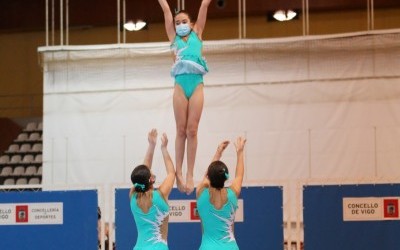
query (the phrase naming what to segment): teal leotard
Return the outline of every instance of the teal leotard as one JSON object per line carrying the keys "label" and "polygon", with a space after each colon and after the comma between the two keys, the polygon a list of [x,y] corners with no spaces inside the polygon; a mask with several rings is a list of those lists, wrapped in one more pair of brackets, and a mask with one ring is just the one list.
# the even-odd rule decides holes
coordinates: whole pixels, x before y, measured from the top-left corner
{"label": "teal leotard", "polygon": [[205,188],[197,200],[197,208],[202,222],[203,232],[200,250],[237,250],[239,249],[234,236],[233,229],[234,219],[237,208],[238,200],[234,192],[229,188],[227,188],[227,201],[221,209],[216,209],[210,201],[210,196],[209,189]]}
{"label": "teal leotard", "polygon": [[181,37],[177,35],[171,47],[174,51],[176,58],[171,70],[171,76],[175,77],[175,83],[181,86],[184,92],[187,99],[190,99],[197,86],[203,82],[203,75],[208,72],[208,68],[207,64],[205,60],[202,56],[202,42],[194,31],[190,31],[187,41],[184,41]]}
{"label": "teal leotard", "polygon": [[141,209],[137,204],[137,193],[134,193],[131,199],[130,204],[132,214],[133,214],[136,225],[138,234],[136,244],[133,249],[136,250],[168,250],[167,240],[162,239],[160,228],[165,218],[169,215],[169,206],[158,191],[152,191],[153,193],[152,205],[147,213],[144,213]]}

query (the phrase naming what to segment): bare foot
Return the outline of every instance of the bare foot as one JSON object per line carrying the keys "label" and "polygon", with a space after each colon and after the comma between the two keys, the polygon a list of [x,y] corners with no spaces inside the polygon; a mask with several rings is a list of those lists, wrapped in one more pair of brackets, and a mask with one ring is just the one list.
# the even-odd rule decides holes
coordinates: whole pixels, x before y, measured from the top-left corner
{"label": "bare foot", "polygon": [[186,191],[186,186],[184,182],[184,180],[182,174],[176,174],[176,181],[178,190],[183,193]]}
{"label": "bare foot", "polygon": [[186,178],[186,194],[189,195],[194,191],[194,185],[193,176],[191,175],[187,175]]}

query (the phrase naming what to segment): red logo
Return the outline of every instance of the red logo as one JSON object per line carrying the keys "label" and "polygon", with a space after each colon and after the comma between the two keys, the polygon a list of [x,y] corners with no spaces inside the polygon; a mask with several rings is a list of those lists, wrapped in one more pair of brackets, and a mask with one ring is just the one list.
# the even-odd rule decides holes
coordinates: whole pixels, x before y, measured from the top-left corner
{"label": "red logo", "polygon": [[399,204],[398,199],[384,199],[384,218],[398,218],[399,216],[399,210],[398,212]]}
{"label": "red logo", "polygon": [[26,205],[18,205],[20,206],[16,206],[16,221],[17,223],[21,223],[28,222],[28,206]]}
{"label": "red logo", "polygon": [[195,202],[190,202],[190,219],[193,220],[200,220],[200,219],[197,208],[197,203]]}

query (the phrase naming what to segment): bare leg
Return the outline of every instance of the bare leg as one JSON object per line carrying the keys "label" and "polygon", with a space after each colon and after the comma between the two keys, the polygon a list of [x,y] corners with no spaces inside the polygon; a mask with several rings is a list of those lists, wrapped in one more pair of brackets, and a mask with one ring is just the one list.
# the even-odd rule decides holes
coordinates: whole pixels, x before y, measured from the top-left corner
{"label": "bare leg", "polygon": [[197,135],[199,123],[201,116],[203,108],[204,99],[203,90],[203,84],[197,85],[197,87],[189,101],[188,115],[187,122],[187,129],[186,133],[187,137],[187,163],[186,186],[186,193],[189,194],[193,192],[194,188],[194,183],[193,179],[194,169],[197,147]]}
{"label": "bare leg", "polygon": [[187,119],[188,109],[188,101],[181,88],[179,85],[175,84],[173,98],[173,106],[176,124],[176,132],[175,149],[176,175],[177,187],[180,192],[186,192],[186,185],[183,178],[182,169],[183,162],[185,150],[186,134]]}

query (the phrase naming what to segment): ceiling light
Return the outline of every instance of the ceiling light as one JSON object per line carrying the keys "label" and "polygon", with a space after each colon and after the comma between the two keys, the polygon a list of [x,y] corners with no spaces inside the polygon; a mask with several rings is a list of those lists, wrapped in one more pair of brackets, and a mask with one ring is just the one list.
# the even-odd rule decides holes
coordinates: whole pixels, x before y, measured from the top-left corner
{"label": "ceiling light", "polygon": [[277,10],[273,15],[274,18],[279,21],[287,21],[292,20],[295,16],[296,18],[297,13],[295,11],[291,10],[286,10],[288,11],[282,10]]}
{"label": "ceiling light", "polygon": [[123,25],[124,28],[129,31],[138,31],[143,29],[147,24],[147,23],[141,20],[136,21],[138,22],[129,21]]}

